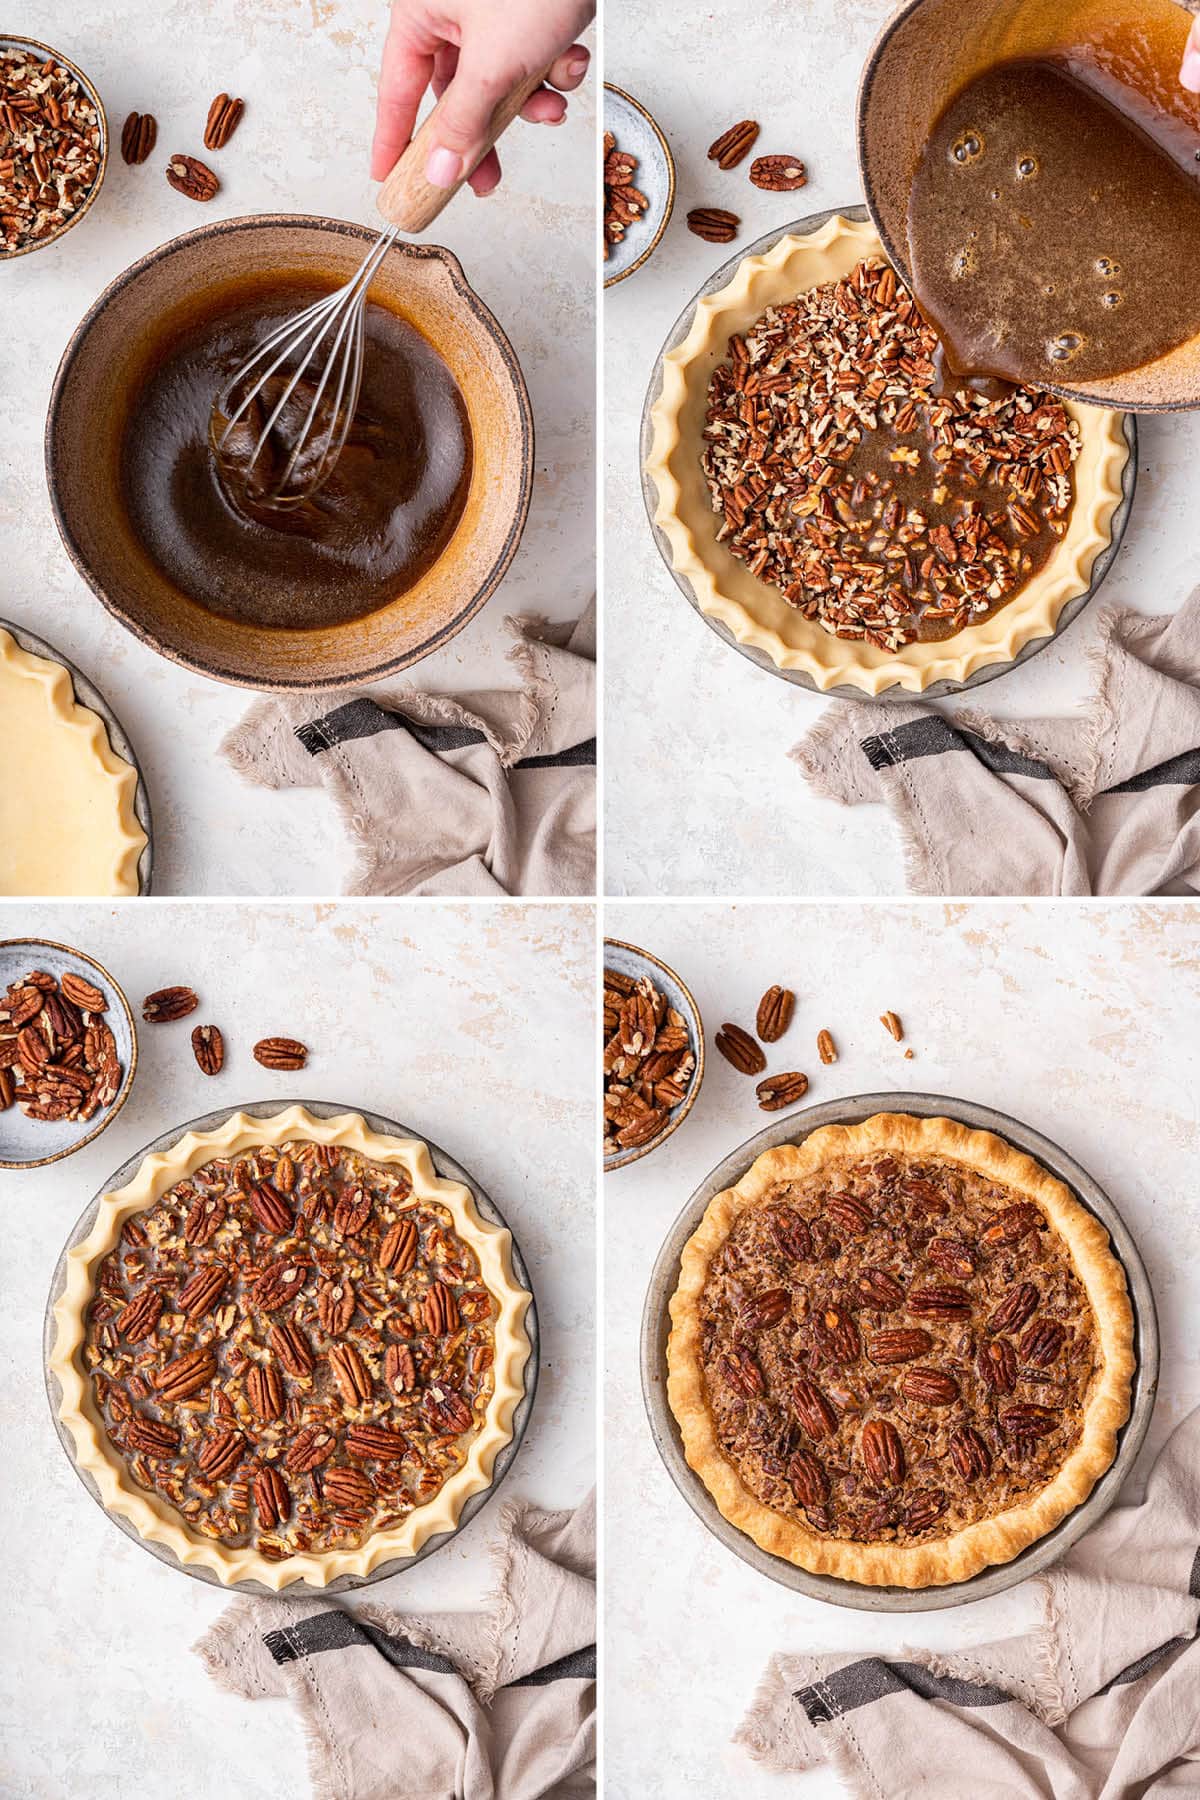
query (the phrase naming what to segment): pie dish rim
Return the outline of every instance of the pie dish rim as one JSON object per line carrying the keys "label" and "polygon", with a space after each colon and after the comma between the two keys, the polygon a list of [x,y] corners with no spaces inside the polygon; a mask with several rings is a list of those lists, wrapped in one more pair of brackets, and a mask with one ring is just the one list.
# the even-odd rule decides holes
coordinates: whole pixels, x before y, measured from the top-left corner
{"label": "pie dish rim", "polygon": [[[347,1108],[315,1116],[304,1102],[289,1102],[261,1117],[240,1108],[231,1109],[221,1124],[198,1131],[187,1128],[167,1147],[142,1153],[130,1181],[100,1194],[91,1228],[62,1257],[63,1288],[52,1306],[47,1373],[57,1381],[56,1420],[73,1445],[77,1470],[108,1512],[150,1548],[161,1547],[186,1571],[228,1586],[254,1582],[276,1593],[296,1583],[317,1592],[346,1578],[365,1581],[379,1565],[415,1557],[430,1538],[457,1530],[464,1503],[493,1486],[496,1459],[514,1439],[514,1416],[528,1393],[533,1347],[524,1323],[534,1299],[513,1272],[511,1230],[481,1216],[468,1182],[438,1175],[426,1140],[377,1131],[361,1113]],[[280,1562],[271,1562],[251,1546],[235,1547],[189,1532],[172,1504],[133,1483],[123,1456],[109,1444],[91,1399],[90,1380],[75,1363],[86,1336],[86,1315],[98,1263],[115,1247],[125,1218],[156,1203],[166,1190],[211,1158],[291,1140],[333,1143],[385,1164],[400,1164],[411,1177],[413,1196],[447,1208],[457,1231],[479,1256],[482,1280],[496,1300],[494,1383],[483,1425],[471,1443],[466,1460],[429,1501],[414,1509],[400,1525],[375,1533],[356,1549],[300,1552]]]}
{"label": "pie dish rim", "polygon": [[[854,1121],[817,1126],[796,1143],[776,1144],[751,1158],[738,1181],[712,1195],[683,1245],[668,1311],[666,1405],[678,1429],[686,1462],[723,1518],[763,1551],[825,1582],[915,1592],[961,1584],[997,1565],[1008,1565],[1025,1550],[1042,1541],[1082,1505],[1118,1459],[1120,1432],[1141,1400],[1135,1317],[1126,1269],[1103,1222],[1034,1157],[993,1132],[942,1116],[881,1111]],[[1067,1247],[1088,1293],[1106,1363],[1084,1407],[1082,1437],[1049,1483],[1026,1504],[980,1520],[944,1538],[918,1545],[862,1544],[822,1536],[764,1505],[746,1489],[716,1439],[699,1360],[700,1299],[711,1253],[723,1243],[734,1218],[780,1178],[810,1172],[831,1154],[858,1154],[870,1148],[893,1149],[963,1161],[1037,1199]],[[789,1122],[803,1133],[803,1114]],[[888,1604],[847,1598],[847,1604]],[[853,1107],[852,1098],[833,1106]]]}
{"label": "pie dish rim", "polygon": [[[910,698],[947,683],[952,693],[972,679],[1007,673],[1030,645],[1049,643],[1063,618],[1091,595],[1096,564],[1117,550],[1133,491],[1128,472],[1133,451],[1125,413],[1057,397],[1083,429],[1093,497],[1083,501],[1078,484],[1066,535],[1046,563],[1011,600],[988,618],[941,642],[907,645],[896,654],[834,636],[790,608],[776,589],[753,579],[740,561],[726,574],[751,585],[763,612],[776,612],[804,641],[788,643],[778,627],[724,590],[723,580],[709,565],[716,528],[702,474],[695,494],[685,496],[671,465],[682,440],[678,414],[688,395],[686,368],[709,357],[708,369],[722,359],[728,333],[717,327],[718,314],[737,305],[750,306],[752,289],[771,280],[798,255],[823,255],[844,236],[856,241],[856,256],[886,253],[870,219],[847,216],[866,209],[848,208],[811,216],[824,221],[808,231],[781,230],[746,252],[722,287],[701,292],[681,319],[658,360],[644,412],[642,474],[648,514],[671,572],[706,620],[761,666],[823,692],[847,693],[857,698]],[[786,296],[755,302],[754,317]],[[788,281],[791,294],[812,283]]]}

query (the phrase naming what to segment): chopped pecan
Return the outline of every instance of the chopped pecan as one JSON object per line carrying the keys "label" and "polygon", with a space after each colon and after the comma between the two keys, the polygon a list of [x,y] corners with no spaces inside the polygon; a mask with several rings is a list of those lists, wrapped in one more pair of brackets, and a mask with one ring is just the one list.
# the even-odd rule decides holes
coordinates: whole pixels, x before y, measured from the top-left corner
{"label": "chopped pecan", "polygon": [[880,1016],[880,1021],[894,1040],[901,1041],[904,1035],[902,1023],[898,1015],[893,1011],[889,1010]]}

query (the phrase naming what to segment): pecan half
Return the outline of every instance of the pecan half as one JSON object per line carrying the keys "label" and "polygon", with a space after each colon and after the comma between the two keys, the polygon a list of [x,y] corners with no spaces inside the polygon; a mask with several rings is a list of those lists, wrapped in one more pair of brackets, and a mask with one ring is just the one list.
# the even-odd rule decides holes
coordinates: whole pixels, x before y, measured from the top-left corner
{"label": "pecan half", "polygon": [[992,1393],[1010,1393],[1015,1386],[1017,1375],[1017,1359],[1011,1342],[1005,1337],[996,1337],[984,1344],[980,1350],[977,1359],[977,1368],[982,1382]]}
{"label": "pecan half", "polygon": [[186,1283],[177,1298],[177,1307],[193,1324],[214,1309],[225,1287],[227,1280],[227,1271],[219,1264],[209,1264],[199,1269]]}
{"label": "pecan half", "polygon": [[1012,1245],[1033,1231],[1046,1228],[1046,1220],[1039,1207],[1029,1202],[1022,1202],[1006,1208],[994,1215],[981,1234],[981,1241],[992,1247]]}
{"label": "pecan half", "polygon": [[361,1187],[344,1193],[338,1201],[333,1214],[334,1228],[345,1236],[355,1236],[363,1231],[371,1217],[372,1207],[372,1197]]}
{"label": "pecan half", "polygon": [[153,150],[157,135],[157,128],[154,116],[133,111],[128,116],[122,129],[121,152],[126,165],[136,166],[145,162]]}
{"label": "pecan half", "polygon": [[1047,1408],[1031,1404],[1021,1404],[1002,1411],[999,1416],[1001,1427],[1010,1435],[1017,1438],[1039,1438],[1046,1435],[1057,1427],[1059,1420],[1057,1413]]}
{"label": "pecan half", "polygon": [[912,1367],[904,1370],[899,1383],[900,1388],[905,1397],[913,1402],[938,1406],[952,1404],[959,1396],[958,1383],[947,1372],[927,1367]]}
{"label": "pecan half", "polygon": [[264,1423],[272,1423],[280,1417],[283,1405],[282,1387],[277,1371],[270,1365],[253,1364],[246,1374],[246,1397],[256,1416]]}
{"label": "pecan half", "polygon": [[216,1026],[205,1024],[194,1028],[191,1035],[192,1048],[196,1062],[203,1073],[211,1077],[220,1073],[224,1062],[224,1043],[222,1034]]}
{"label": "pecan half", "polygon": [[978,1431],[968,1425],[957,1430],[950,1439],[949,1446],[950,1454],[960,1475],[964,1480],[971,1481],[986,1477],[991,1470],[992,1458],[986,1443]]}
{"label": "pecan half", "polygon": [[328,1363],[347,1406],[360,1406],[370,1398],[371,1382],[361,1358],[352,1344],[340,1344],[332,1347],[328,1354]]}
{"label": "pecan half", "polygon": [[220,93],[214,99],[209,108],[203,140],[205,147],[210,150],[220,150],[225,146],[236,129],[244,111],[244,101],[240,98],[231,98],[227,93]]}
{"label": "pecan half", "polygon": [[857,1359],[861,1351],[859,1332],[852,1316],[843,1308],[830,1304],[819,1313],[814,1325],[818,1347],[824,1359],[835,1364],[846,1364]]}
{"label": "pecan half", "polygon": [[1037,1367],[1047,1367],[1059,1358],[1066,1340],[1066,1330],[1060,1322],[1040,1318],[1031,1324],[1020,1341],[1019,1350],[1022,1361]]}
{"label": "pecan half", "polygon": [[194,1246],[205,1246],[214,1238],[226,1218],[227,1204],[225,1200],[217,1196],[197,1198],[190,1208],[184,1226],[185,1241]]}
{"label": "pecan half", "polygon": [[867,1267],[860,1272],[855,1285],[861,1301],[874,1308],[881,1310],[892,1310],[900,1305],[904,1297],[904,1290],[900,1282],[887,1271],[873,1267]]}
{"label": "pecan half", "polygon": [[183,1400],[211,1385],[216,1369],[214,1353],[210,1348],[202,1347],[194,1349],[171,1361],[154,1376],[154,1384],[163,1400],[173,1402]]}
{"label": "pecan half", "polygon": [[129,1342],[140,1342],[153,1332],[163,1308],[163,1299],[157,1291],[146,1288],[131,1301],[117,1317],[116,1326],[119,1334]]}
{"label": "pecan half", "polygon": [[435,1281],[426,1294],[423,1309],[425,1329],[432,1335],[445,1335],[457,1329],[460,1322],[459,1309],[453,1293],[443,1282]]}
{"label": "pecan half", "polygon": [[768,1216],[772,1238],[781,1256],[788,1262],[807,1261],[813,1254],[812,1236],[807,1223],[802,1216],[791,1207],[781,1206],[773,1209]]}
{"label": "pecan half", "polygon": [[825,1203],[825,1215],[842,1231],[849,1234],[859,1234],[867,1230],[874,1218],[868,1205],[858,1197],[848,1194],[834,1194]]}
{"label": "pecan half", "polygon": [[971,1295],[959,1287],[947,1284],[923,1289],[910,1293],[906,1309],[918,1317],[935,1318],[964,1318],[969,1316],[972,1308]]}
{"label": "pecan half", "polygon": [[256,1281],[251,1291],[251,1297],[255,1305],[267,1311],[276,1311],[302,1290],[306,1272],[303,1267],[291,1262],[280,1260],[267,1265]]}
{"label": "pecan half", "polygon": [[220,183],[214,172],[198,159],[178,152],[171,159],[167,166],[166,174],[169,185],[185,196],[202,203],[210,202],[220,190]]}
{"label": "pecan half", "polygon": [[812,1439],[817,1441],[837,1430],[837,1415],[832,1405],[820,1388],[808,1378],[800,1377],[793,1383],[792,1390],[793,1409],[802,1427]]}
{"label": "pecan half", "polygon": [[328,1471],[323,1480],[323,1490],[326,1501],[339,1509],[362,1510],[370,1507],[375,1497],[374,1485],[365,1470],[347,1465],[341,1465]]}
{"label": "pecan half", "polygon": [[765,1043],[774,1043],[784,1035],[790,1025],[794,1009],[795,995],[793,991],[773,984],[762,996],[757,1010],[756,1027],[758,1037]]}
{"label": "pecan half", "polygon": [[107,1011],[107,997],[100,987],[75,971],[67,971],[61,978],[59,984],[61,991],[71,1003],[87,1012],[98,1013]]}
{"label": "pecan half", "polygon": [[799,1072],[787,1072],[767,1077],[756,1085],[759,1108],[769,1112],[783,1109],[798,1103],[806,1093],[809,1085],[807,1076]]}
{"label": "pecan half", "polygon": [[473,1422],[473,1414],[461,1395],[450,1389],[431,1387],[424,1395],[421,1407],[423,1417],[438,1435],[458,1437],[470,1429]]}
{"label": "pecan half", "polygon": [[399,1219],[391,1226],[381,1243],[379,1253],[379,1261],[382,1267],[397,1277],[407,1272],[415,1261],[419,1243],[417,1228],[413,1220]]}
{"label": "pecan half", "polygon": [[247,1199],[256,1223],[262,1231],[276,1235],[284,1234],[290,1230],[294,1222],[292,1211],[285,1197],[267,1181],[252,1183]]}
{"label": "pecan half", "polygon": [[864,1424],[860,1437],[860,1448],[864,1464],[872,1480],[879,1485],[896,1486],[903,1481],[905,1473],[905,1459],[902,1441],[895,1427],[888,1420],[874,1419]]}
{"label": "pecan half", "polygon": [[303,1427],[292,1441],[285,1456],[285,1465],[290,1473],[307,1473],[324,1464],[336,1448],[336,1434],[324,1426],[310,1424]]}
{"label": "pecan half", "polygon": [[198,1007],[198,998],[191,988],[177,985],[152,992],[142,1002],[142,1020],[150,1023],[173,1022],[188,1015]]}
{"label": "pecan half", "polygon": [[178,1433],[164,1422],[136,1414],[131,1420],[126,1432],[126,1443],[129,1448],[142,1454],[154,1457],[164,1457],[174,1455],[178,1448]]}
{"label": "pecan half", "polygon": [[750,1076],[761,1074],[766,1069],[766,1058],[760,1047],[748,1033],[735,1024],[726,1022],[716,1034],[715,1043],[718,1050],[733,1067],[743,1074]]}
{"label": "pecan half", "polygon": [[1017,1283],[1009,1288],[999,1305],[990,1316],[986,1326],[989,1332],[1007,1332],[1017,1330],[1026,1323],[1036,1309],[1039,1299],[1038,1290],[1031,1282]]}
{"label": "pecan half", "polygon": [[872,1334],[867,1343],[867,1356],[872,1362],[883,1365],[910,1362],[930,1349],[933,1341],[930,1334],[919,1328],[897,1328],[883,1330]]}
{"label": "pecan half", "polygon": [[253,1480],[253,1491],[255,1506],[262,1528],[272,1530],[289,1515],[291,1508],[291,1497],[283,1477],[275,1467],[266,1464]]}
{"label": "pecan half", "polygon": [[301,1328],[293,1321],[274,1321],[270,1327],[269,1340],[271,1348],[281,1365],[293,1378],[302,1379],[311,1374],[315,1365],[315,1359],[309,1342]]}
{"label": "pecan half", "polygon": [[765,1392],[765,1382],[761,1369],[750,1351],[744,1348],[735,1347],[719,1357],[717,1367],[722,1377],[731,1389],[745,1399],[752,1399]]}
{"label": "pecan half", "polygon": [[759,157],[753,163],[750,170],[750,180],[756,187],[773,192],[796,192],[807,184],[807,171],[804,163],[798,159],[785,155],[773,154]]}
{"label": "pecan half", "polygon": [[197,1464],[202,1474],[211,1480],[219,1480],[231,1473],[241,1460],[245,1450],[246,1442],[244,1435],[238,1430],[221,1430],[207,1433],[203,1439],[197,1458]]}
{"label": "pecan half", "polygon": [[277,1036],[265,1038],[256,1043],[252,1053],[261,1066],[278,1071],[297,1071],[305,1067],[308,1053],[305,1044],[290,1038]]}
{"label": "pecan half", "polygon": [[752,147],[759,134],[760,127],[757,121],[745,119],[732,126],[712,143],[707,152],[708,159],[714,161],[723,170],[728,170],[742,161]]}
{"label": "pecan half", "polygon": [[405,1393],[413,1391],[416,1385],[416,1373],[415,1362],[411,1351],[405,1344],[389,1344],[385,1358],[385,1380],[389,1388],[395,1393]]}
{"label": "pecan half", "polygon": [[710,242],[723,243],[732,241],[736,235],[740,221],[737,215],[724,209],[703,207],[693,209],[687,214],[686,225],[694,234]]}
{"label": "pecan half", "polygon": [[354,1314],[356,1303],[356,1295],[352,1284],[347,1280],[323,1283],[318,1295],[318,1315],[323,1329],[333,1337],[341,1337],[349,1326]]}
{"label": "pecan half", "polygon": [[837,1061],[837,1050],[832,1035],[828,1029],[823,1029],[818,1033],[817,1042],[817,1048],[820,1061],[825,1065],[830,1065]]}
{"label": "pecan half", "polygon": [[974,1272],[974,1260],[970,1248],[960,1239],[949,1237],[933,1237],[926,1250],[927,1258],[945,1273],[964,1279],[969,1278]]}
{"label": "pecan half", "polygon": [[740,1308],[737,1317],[739,1326],[750,1331],[759,1331],[774,1327],[787,1315],[791,1303],[789,1291],[783,1287],[763,1291],[747,1300]]}
{"label": "pecan half", "polygon": [[386,1462],[403,1460],[408,1451],[408,1440],[399,1432],[380,1426],[367,1423],[353,1423],[347,1430],[345,1440],[346,1448],[349,1453],[366,1459]]}
{"label": "pecan half", "polygon": [[926,1529],[940,1517],[947,1504],[947,1496],[938,1490],[926,1489],[921,1492],[909,1506],[905,1515],[905,1525],[910,1532],[918,1532]]}
{"label": "pecan half", "polygon": [[806,1507],[818,1507],[823,1505],[828,1497],[829,1489],[828,1475],[820,1462],[807,1451],[797,1450],[788,1464],[788,1476],[800,1504]]}

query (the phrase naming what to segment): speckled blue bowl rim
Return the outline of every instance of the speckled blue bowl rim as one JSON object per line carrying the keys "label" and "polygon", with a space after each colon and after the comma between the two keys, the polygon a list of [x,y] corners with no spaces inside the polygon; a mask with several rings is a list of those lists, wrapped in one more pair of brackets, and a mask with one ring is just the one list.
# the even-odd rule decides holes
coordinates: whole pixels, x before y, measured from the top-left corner
{"label": "speckled blue bowl rim", "polygon": [[641,947],[621,940],[605,937],[604,944],[606,958],[610,947],[626,952],[647,964],[667,978],[683,995],[691,1012],[695,1034],[696,1067],[689,1091],[678,1107],[672,1110],[662,1131],[646,1144],[632,1147],[604,1160],[605,1173],[628,1166],[662,1145],[682,1123],[694,1105],[702,1083],[705,1066],[705,1047],[703,1022],[700,1010],[690,989],[671,966]]}
{"label": "speckled blue bowl rim", "polygon": [[[674,1222],[656,1260],[646,1294],[640,1337],[641,1382],[651,1433],[669,1475],[701,1523],[733,1553],[775,1583],[842,1608],[883,1613],[924,1612],[958,1606],[1002,1592],[1050,1565],[1112,1507],[1145,1439],[1157,1392],[1160,1350],[1158,1323],[1150,1280],[1136,1244],[1120,1213],[1096,1180],[1062,1148],[1034,1128],[996,1109],[957,1097],[901,1091],[849,1096],[791,1113],[767,1126],[725,1157],[695,1191]],[[990,1130],[1033,1157],[1063,1181],[1108,1230],[1113,1250],[1124,1269],[1134,1316],[1135,1371],[1132,1379],[1130,1416],[1118,1434],[1117,1456],[1086,1499],[1053,1529],[1006,1564],[989,1567],[966,1581],[932,1588],[873,1587],[809,1572],[765,1551],[723,1517],[701,1479],[688,1466],[666,1391],[666,1351],[670,1328],[669,1304],[678,1282],[681,1252],[714,1196],[737,1182],[763,1150],[805,1139],[814,1130],[831,1124],[856,1124],[880,1112],[906,1112],[925,1117],[947,1116],[975,1129]]]}
{"label": "speckled blue bowl rim", "polygon": [[[94,1500],[123,1534],[159,1561],[198,1581],[232,1592],[253,1594],[274,1600],[308,1596],[321,1598],[370,1586],[410,1568],[443,1548],[494,1496],[518,1454],[532,1414],[540,1372],[540,1334],[536,1299],[528,1268],[516,1238],[499,1207],[467,1170],[421,1131],[359,1106],[294,1097],[228,1105],[171,1128],[131,1155],[98,1190],[73,1229],[56,1263],[45,1310],[43,1330],[44,1380],[54,1428],[77,1476]],[[278,1592],[252,1580],[224,1583],[209,1569],[182,1564],[167,1546],[144,1539],[131,1522],[107,1509],[90,1474],[79,1468],[74,1441],[60,1419],[62,1390],[50,1367],[56,1337],[55,1306],[65,1286],[68,1253],[90,1234],[103,1196],[131,1180],[145,1157],[174,1145],[184,1133],[216,1130],[236,1111],[265,1119],[296,1105],[318,1118],[349,1113],[359,1114],[378,1135],[421,1139],[429,1150],[437,1174],[468,1187],[482,1217],[510,1232],[512,1267],[518,1283],[530,1296],[523,1324],[531,1347],[524,1371],[524,1393],[513,1414],[511,1439],[496,1455],[490,1485],[465,1499],[455,1528],[432,1537],[412,1556],[388,1560],[364,1577],[344,1575],[319,1588],[298,1579]]]}
{"label": "speckled blue bowl rim", "polygon": [[605,91],[613,93],[645,119],[658,141],[664,153],[668,175],[668,193],[661,220],[651,240],[631,264],[617,273],[604,277],[604,289],[613,287],[633,274],[645,264],[660,242],[672,216],[675,199],[677,178],[674,158],[665,134],[654,118],[644,106],[625,90],[610,82],[604,82]]}
{"label": "speckled blue bowl rim", "polygon": [[0,629],[7,631],[23,651],[63,667],[70,677],[77,701],[104,721],[112,751],[133,768],[137,778],[134,803],[135,814],[147,841],[138,861],[138,895],[147,897],[152,891],[153,863],[153,823],[148,789],[140,762],[132,744],[119,719],[99,689],[55,646],[13,621],[0,617]]}
{"label": "speckled blue bowl rim", "polygon": [[1135,414],[1123,414],[1123,430],[1129,452],[1121,475],[1121,497],[1110,521],[1108,542],[1093,561],[1088,589],[1061,607],[1053,633],[1029,640],[1011,661],[985,665],[963,681],[938,680],[916,693],[894,682],[873,696],[847,683],[821,689],[806,670],[780,668],[766,651],[738,641],[722,621],[704,612],[688,579],[674,568],[669,541],[654,519],[659,497],[647,468],[653,436],[652,411],[661,391],[663,358],[686,338],[699,300],[726,287],[745,258],[768,253],[783,236],[812,234],[837,215],[854,222],[873,223],[864,204],[829,208],[772,230],[732,256],[709,277],[680,314],[657,355],[643,404],[639,442],[640,476],[644,503],[653,538],[671,577],[701,620],[728,646],[767,673],[829,699],[842,698],[860,702],[904,704],[951,696],[1003,677],[1058,640],[1100,588],[1121,548],[1137,486],[1138,436]]}

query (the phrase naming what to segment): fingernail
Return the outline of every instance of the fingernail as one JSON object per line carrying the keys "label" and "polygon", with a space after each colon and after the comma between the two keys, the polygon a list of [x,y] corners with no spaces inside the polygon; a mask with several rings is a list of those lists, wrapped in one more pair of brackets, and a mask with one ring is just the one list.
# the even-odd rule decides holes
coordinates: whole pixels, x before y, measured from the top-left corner
{"label": "fingernail", "polygon": [[582,77],[588,68],[590,58],[586,55],[578,55],[569,59],[566,65],[568,75],[572,78],[578,79]]}
{"label": "fingernail", "polygon": [[1189,48],[1184,57],[1180,77],[1182,85],[1191,92],[1200,93],[1200,49]]}
{"label": "fingernail", "polygon": [[462,159],[460,155],[444,147],[439,147],[432,151],[427,161],[425,170],[426,178],[432,186],[447,189],[452,188],[462,176]]}

